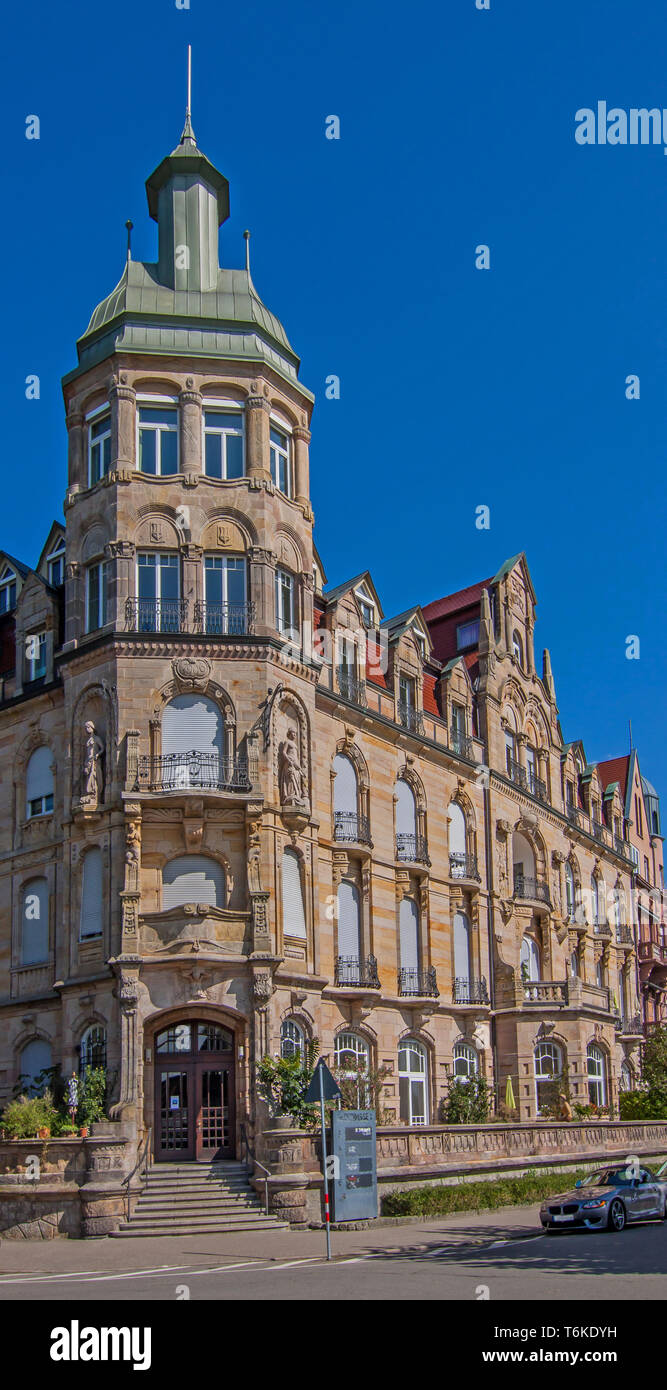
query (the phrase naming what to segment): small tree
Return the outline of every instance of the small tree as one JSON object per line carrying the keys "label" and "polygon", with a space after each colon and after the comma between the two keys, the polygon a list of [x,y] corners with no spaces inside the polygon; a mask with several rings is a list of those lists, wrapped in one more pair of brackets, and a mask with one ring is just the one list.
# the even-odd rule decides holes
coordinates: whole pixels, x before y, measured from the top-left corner
{"label": "small tree", "polygon": [[105,1117],[107,1088],[107,1074],[104,1067],[87,1067],[80,1079],[78,1091],[78,1104],[76,1115],[79,1126],[89,1126]]}
{"label": "small tree", "polygon": [[318,1039],[305,1041],[303,1057],[298,1051],[289,1057],[274,1057],[267,1055],[261,1059],[257,1069],[257,1086],[259,1095],[266,1103],[272,1115],[284,1114],[291,1115],[297,1128],[306,1128],[311,1122],[311,1107],[305,1103],[304,1097],[312,1076],[319,1049]]}
{"label": "small tree", "polygon": [[376,1124],[383,1124],[387,1122],[387,1115],[382,1103],[385,1082],[391,1073],[390,1067],[385,1065],[375,1068],[360,1060],[355,1063],[334,1069],[333,1074],[341,1092],[341,1109],[358,1110],[373,1109],[376,1113]]}
{"label": "small tree", "polygon": [[667,1119],[667,1028],[658,1025],[650,1032],[642,1048],[642,1084],[634,1090],[621,1092],[619,1102],[620,1115],[622,1119],[633,1120]]}
{"label": "small tree", "polygon": [[477,1072],[466,1079],[456,1076],[448,1078],[448,1092],[441,1102],[440,1110],[442,1122],[448,1124],[480,1124],[488,1121],[492,1096],[491,1088],[486,1078]]}

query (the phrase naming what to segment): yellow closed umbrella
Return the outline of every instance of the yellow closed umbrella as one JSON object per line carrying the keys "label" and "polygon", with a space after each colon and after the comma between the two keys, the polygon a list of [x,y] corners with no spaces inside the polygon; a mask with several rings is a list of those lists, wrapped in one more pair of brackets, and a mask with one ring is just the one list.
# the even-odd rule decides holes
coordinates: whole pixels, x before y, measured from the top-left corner
{"label": "yellow closed umbrella", "polygon": [[511,1076],[507,1077],[505,1096],[505,1104],[508,1110],[515,1110],[516,1106],[515,1101]]}

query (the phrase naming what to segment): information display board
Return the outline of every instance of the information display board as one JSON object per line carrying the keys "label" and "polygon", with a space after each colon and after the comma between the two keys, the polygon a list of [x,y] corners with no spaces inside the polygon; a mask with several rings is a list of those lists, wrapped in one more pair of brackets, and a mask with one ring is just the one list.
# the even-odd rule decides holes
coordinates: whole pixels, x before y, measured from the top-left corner
{"label": "information display board", "polygon": [[336,1222],[373,1218],[378,1216],[376,1149],[376,1115],[374,1110],[359,1111],[337,1110],[332,1112],[334,1216]]}

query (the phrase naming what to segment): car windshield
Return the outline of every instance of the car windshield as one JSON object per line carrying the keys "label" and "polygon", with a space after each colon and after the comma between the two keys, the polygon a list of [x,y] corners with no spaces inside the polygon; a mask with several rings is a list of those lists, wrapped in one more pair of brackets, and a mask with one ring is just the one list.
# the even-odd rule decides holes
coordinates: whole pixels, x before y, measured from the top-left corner
{"label": "car windshield", "polygon": [[623,1167],[615,1169],[611,1168],[599,1171],[589,1175],[583,1180],[582,1185],[597,1186],[605,1186],[628,1185],[632,1183],[634,1172],[629,1168]]}

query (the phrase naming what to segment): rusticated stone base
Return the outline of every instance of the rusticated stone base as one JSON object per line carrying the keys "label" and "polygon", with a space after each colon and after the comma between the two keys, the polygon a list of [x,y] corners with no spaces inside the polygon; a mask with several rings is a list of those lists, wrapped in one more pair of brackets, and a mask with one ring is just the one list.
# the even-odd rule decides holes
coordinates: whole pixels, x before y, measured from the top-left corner
{"label": "rusticated stone base", "polygon": [[134,1162],[135,1144],[132,1134],[120,1123],[105,1122],[95,1126],[91,1138],[3,1141],[0,1145],[0,1240],[103,1237],[116,1230],[125,1217],[125,1192],[121,1181]]}

